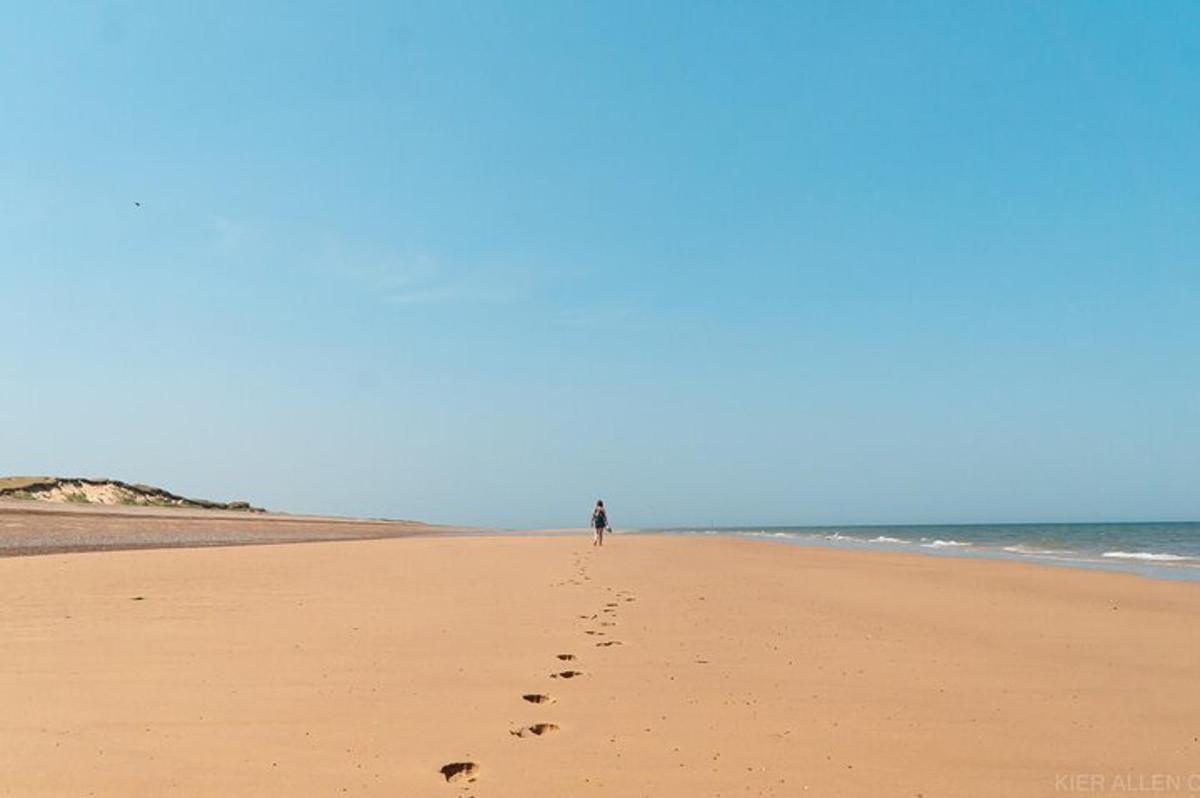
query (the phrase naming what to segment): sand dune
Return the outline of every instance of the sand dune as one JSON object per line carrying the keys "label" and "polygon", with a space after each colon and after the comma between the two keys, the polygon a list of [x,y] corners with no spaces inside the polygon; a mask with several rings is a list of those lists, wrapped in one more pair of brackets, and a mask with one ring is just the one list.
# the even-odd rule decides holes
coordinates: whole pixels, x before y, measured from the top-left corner
{"label": "sand dune", "polygon": [[132,506],[177,507],[196,509],[227,510],[242,512],[265,512],[243,501],[222,502],[185,497],[155,486],[132,483],[106,478],[39,476],[0,476],[0,498],[44,502],[55,504],[65,503]]}
{"label": "sand dune", "polygon": [[1062,795],[1065,775],[1167,774],[1184,780],[1200,768],[1200,645],[1192,628],[1200,606],[1198,585],[1016,564],[798,548],[744,541],[619,536],[599,551],[584,538],[423,538],[247,548],[137,551],[0,559],[0,703],[0,793],[23,796],[101,795],[656,796],[828,795],[975,796]]}

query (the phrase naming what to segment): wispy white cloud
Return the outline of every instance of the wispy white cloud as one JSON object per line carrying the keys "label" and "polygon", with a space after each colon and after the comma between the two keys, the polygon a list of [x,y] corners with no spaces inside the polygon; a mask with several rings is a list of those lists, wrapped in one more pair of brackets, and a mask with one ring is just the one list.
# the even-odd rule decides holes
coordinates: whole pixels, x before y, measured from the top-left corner
{"label": "wispy white cloud", "polygon": [[520,299],[520,292],[500,269],[489,270],[481,269],[458,273],[445,268],[427,279],[411,281],[380,292],[380,300],[388,304],[405,305],[449,303],[505,303]]}
{"label": "wispy white cloud", "polygon": [[226,217],[218,216],[212,220],[213,228],[218,245],[224,248],[232,248],[243,242],[247,237],[249,231],[246,225]]}
{"label": "wispy white cloud", "polygon": [[325,248],[329,265],[341,279],[349,279],[376,300],[386,305],[407,306],[466,303],[504,303],[517,301],[528,292],[530,281],[525,270],[508,266],[490,265],[485,267],[461,265],[425,254],[366,253],[339,243],[329,242]]}
{"label": "wispy white cloud", "polygon": [[562,310],[552,317],[561,326],[590,330],[599,330],[616,326],[627,328],[643,324],[646,317],[631,306],[618,304],[591,304]]}

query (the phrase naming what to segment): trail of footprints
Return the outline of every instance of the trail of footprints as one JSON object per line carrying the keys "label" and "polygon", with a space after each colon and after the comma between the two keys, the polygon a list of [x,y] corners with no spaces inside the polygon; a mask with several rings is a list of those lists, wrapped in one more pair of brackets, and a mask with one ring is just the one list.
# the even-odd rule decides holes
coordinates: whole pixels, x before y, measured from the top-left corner
{"label": "trail of footprints", "polygon": [[[599,613],[577,615],[579,620],[596,622],[597,626],[609,628],[617,625],[613,619],[621,602],[632,602],[636,599],[627,591],[616,591],[615,596],[618,601],[607,601]],[[438,769],[447,783],[465,782],[474,783],[478,777],[481,767],[477,762],[450,762]],[[542,737],[560,731],[560,726],[551,722],[538,722],[508,731],[511,735],[526,739]],[[542,693],[526,693],[521,696],[522,700],[531,704],[542,706],[556,703],[557,699],[550,695]],[[587,566],[577,556],[575,563],[578,570],[578,578],[559,583],[554,586],[570,584],[579,585],[591,579],[587,574]],[[558,680],[571,680],[585,675],[581,670],[565,669],[550,674],[550,678]],[[559,653],[554,657],[561,662],[576,662],[579,658],[574,653]],[[606,648],[623,645],[620,640],[604,640],[594,643],[596,647]],[[584,634],[590,636],[605,636],[606,632],[599,629],[585,629]],[[611,620],[600,620],[603,616]],[[610,586],[606,591],[613,592]]]}

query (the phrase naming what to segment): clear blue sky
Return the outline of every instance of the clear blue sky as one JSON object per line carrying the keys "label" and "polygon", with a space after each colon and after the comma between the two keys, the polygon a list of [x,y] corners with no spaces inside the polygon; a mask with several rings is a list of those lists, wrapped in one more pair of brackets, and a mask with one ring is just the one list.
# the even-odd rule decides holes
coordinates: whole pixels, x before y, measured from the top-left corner
{"label": "clear blue sky", "polygon": [[1167,2],[867,3],[181,3],[5,3],[0,31],[0,333],[0,472],[107,475],[215,498],[246,498],[273,508],[502,525],[583,524],[601,495],[618,525],[1166,519],[1200,518],[1200,4]]}

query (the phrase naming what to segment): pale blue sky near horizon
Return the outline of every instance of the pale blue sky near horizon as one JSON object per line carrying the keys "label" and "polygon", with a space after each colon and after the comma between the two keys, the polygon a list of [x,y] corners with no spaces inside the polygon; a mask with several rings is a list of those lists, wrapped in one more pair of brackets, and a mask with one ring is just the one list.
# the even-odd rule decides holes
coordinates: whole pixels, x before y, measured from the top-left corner
{"label": "pale blue sky near horizon", "polygon": [[1,4],[0,330],[4,339],[0,472],[111,476],[217,499],[243,498],[275,509],[504,526],[584,525],[596,497],[607,499],[616,525],[915,523],[1200,519],[1200,5],[1193,3],[162,3]]}

